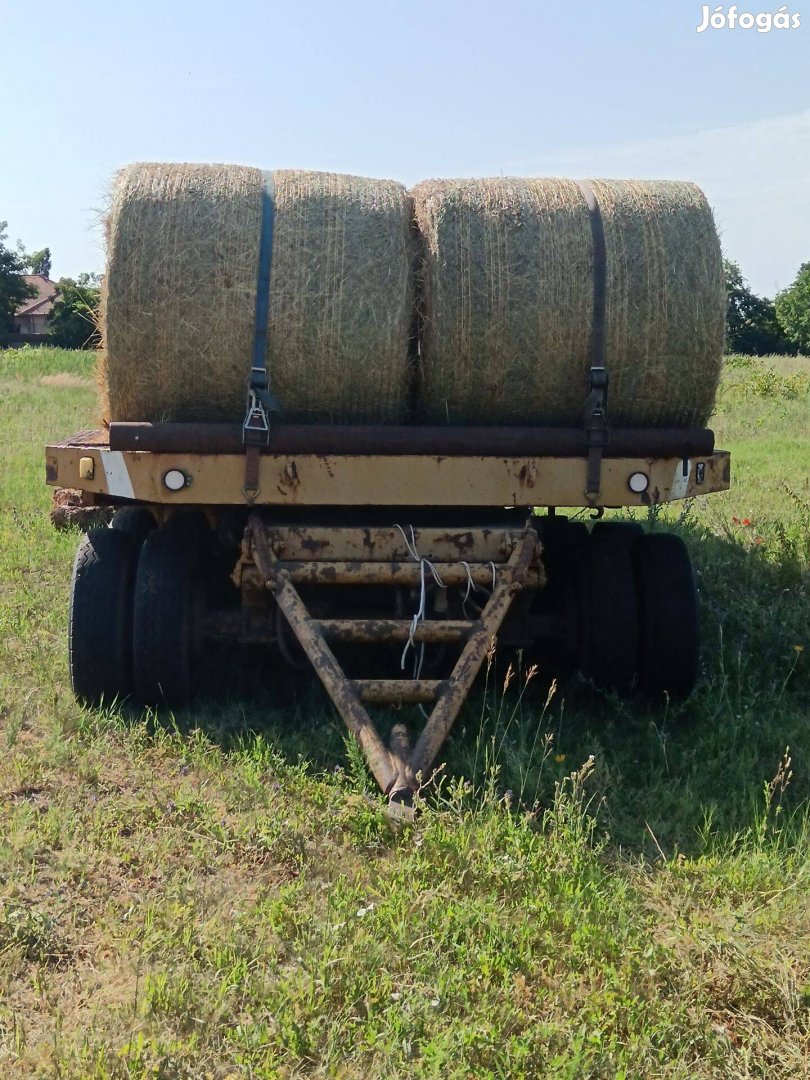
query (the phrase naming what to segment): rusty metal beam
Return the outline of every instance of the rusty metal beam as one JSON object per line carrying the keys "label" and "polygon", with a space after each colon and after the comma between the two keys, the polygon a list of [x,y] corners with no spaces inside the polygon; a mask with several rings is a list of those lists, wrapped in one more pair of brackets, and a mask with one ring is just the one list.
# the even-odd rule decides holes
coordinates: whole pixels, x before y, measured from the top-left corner
{"label": "rusty metal beam", "polygon": [[[261,455],[258,504],[277,507],[482,507],[583,506],[588,466],[585,457],[492,455],[484,442],[478,454],[466,456],[419,455]],[[244,454],[149,453],[111,450],[97,446],[58,445],[46,447],[46,481],[53,486],[80,489],[114,500],[139,501],[154,505],[215,507],[244,506]],[[607,507],[654,505],[728,489],[730,481],[729,453],[718,451],[707,457],[607,457],[602,464],[600,501]],[[639,472],[648,477],[645,491],[635,492],[629,486],[630,475]],[[185,484],[175,491],[164,480],[168,473],[181,473]]]}
{"label": "rusty metal beam", "polygon": [[[410,526],[403,521],[403,531],[393,525],[377,525],[366,527],[343,525],[276,523],[269,521],[264,525],[268,541],[275,555],[282,560],[331,560],[374,562],[408,561],[412,558],[408,544],[420,552],[427,552],[432,561],[456,561],[470,558],[476,562],[505,561],[511,550],[512,541],[503,523],[460,528],[444,527],[415,527],[412,536]],[[522,525],[522,517],[516,527],[518,532]]]}
{"label": "rusty metal beam", "polygon": [[[278,424],[271,429],[266,450],[268,454],[294,454],[465,455],[481,453],[483,447],[491,455],[585,456],[588,450],[582,427],[491,427],[324,425]],[[166,453],[243,453],[242,425],[222,423],[149,423],[115,422],[110,425],[109,444],[112,450]],[[714,450],[714,432],[700,428],[669,429],[655,428],[623,429],[613,428],[604,456],[674,457],[709,456]]]}
{"label": "rusty metal beam", "polygon": [[391,753],[383,744],[370,717],[362,707],[356,689],[345,677],[343,670],[326,643],[317,632],[297,591],[284,572],[280,570],[273,591],[279,606],[338,710],[358,743],[372,773],[383,791],[387,792],[402,769],[403,763],[393,761]]}
{"label": "rusty metal beam", "polygon": [[[399,585],[415,587],[421,583],[422,572],[418,562],[403,562],[399,563],[304,560],[278,562],[295,584],[372,585]],[[432,564],[446,586],[466,586],[468,579],[467,569],[459,562],[451,563],[438,562]],[[493,568],[488,564],[471,564],[469,570],[473,582],[476,586],[493,587]],[[537,588],[544,580],[540,571],[535,567],[528,575],[527,586]]]}
{"label": "rusty metal beam", "polygon": [[404,679],[383,679],[351,680],[351,685],[358,695],[361,701],[367,704],[412,704],[427,703],[435,701],[444,684],[442,680]]}
{"label": "rusty metal beam", "polygon": [[278,604],[348,728],[357,741],[373,775],[384,792],[388,792],[405,766],[404,762],[394,760],[392,753],[382,742],[373,723],[361,703],[356,690],[346,678],[340,665],[320,633],[286,572],[280,569],[266,542],[260,522],[251,521],[248,527],[254,557],[265,580],[269,583]]}
{"label": "rusty metal beam", "polygon": [[317,625],[326,640],[330,642],[374,643],[378,644],[387,642],[402,643],[411,640],[417,643],[461,643],[466,640],[474,624],[459,620],[432,620],[420,622],[412,632],[412,620],[370,619],[317,619]]}

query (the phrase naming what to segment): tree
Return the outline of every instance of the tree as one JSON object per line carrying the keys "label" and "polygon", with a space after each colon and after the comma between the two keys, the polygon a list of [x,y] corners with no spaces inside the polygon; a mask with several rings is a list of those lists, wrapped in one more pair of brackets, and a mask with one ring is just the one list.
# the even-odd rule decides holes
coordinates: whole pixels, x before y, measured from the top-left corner
{"label": "tree", "polygon": [[13,329],[15,312],[24,301],[36,295],[36,290],[27,283],[22,276],[24,265],[17,254],[5,246],[7,222],[0,220],[0,342],[6,341]]}
{"label": "tree", "polygon": [[727,352],[760,355],[775,353],[795,353],[796,349],[783,331],[778,320],[773,302],[755,295],[748,287],[737,263],[726,260],[724,264],[727,295],[726,346]]}
{"label": "tree", "polygon": [[97,323],[97,314],[100,296],[99,276],[95,274],[80,274],[78,279],[63,278],[58,281],[57,286],[59,294],[54,306],[50,324],[50,336],[53,344],[67,348],[94,348],[98,346],[100,339]]}
{"label": "tree", "polygon": [[45,248],[29,254],[25,256],[25,263],[30,274],[50,278],[51,268],[51,254],[49,246]]}
{"label": "tree", "polygon": [[810,262],[802,264],[792,285],[778,294],[775,301],[775,307],[777,318],[782,329],[800,351],[804,353],[810,353]]}

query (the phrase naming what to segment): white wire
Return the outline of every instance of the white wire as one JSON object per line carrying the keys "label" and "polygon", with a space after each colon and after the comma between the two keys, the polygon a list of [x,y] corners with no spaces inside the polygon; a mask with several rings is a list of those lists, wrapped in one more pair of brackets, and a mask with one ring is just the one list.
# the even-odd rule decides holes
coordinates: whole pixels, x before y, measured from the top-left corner
{"label": "white wire", "polygon": [[[470,596],[470,592],[477,592],[482,591],[480,587],[475,585],[472,575],[469,563],[464,560],[460,560],[465,569],[467,574],[467,586],[464,598],[462,602],[462,611],[466,618],[470,617],[467,612],[466,606]],[[492,591],[494,591],[496,584],[496,564],[492,560],[488,564],[492,570]]]}
{"label": "white wire", "polygon": [[[405,669],[408,652],[411,648],[414,653],[413,679],[418,680],[421,676],[425,655],[425,642],[422,642],[417,650],[415,636],[419,623],[426,618],[426,566],[429,570],[437,586],[443,589],[447,588],[433,563],[419,554],[413,526],[409,524],[410,540],[401,525],[396,524],[396,528],[400,531],[409,556],[420,565],[420,594],[419,607],[412,617],[408,637],[401,658],[401,670]],[[482,590],[474,584],[470,564],[464,560],[460,560],[467,573],[467,587],[462,607],[463,614],[467,617],[466,606],[471,591],[477,592]],[[495,561],[491,561],[487,564],[492,568],[492,591],[495,591],[497,574]],[[429,716],[422,704],[419,708],[426,720]]]}
{"label": "white wire", "polygon": [[397,525],[410,557],[420,564],[420,598],[418,607],[412,618],[408,637],[401,658],[401,670],[405,669],[408,652],[412,649],[414,653],[414,668],[413,679],[419,679],[424,661],[425,649],[425,642],[421,643],[421,648],[417,651],[415,639],[415,635],[420,622],[426,618],[426,598],[427,594],[426,567],[429,569],[437,586],[443,589],[447,587],[442,580],[434,564],[429,560],[420,556],[417,547],[413,525],[409,526],[411,537],[410,541],[401,525]]}
{"label": "white wire", "polygon": [[470,596],[470,591],[477,592],[478,590],[473,581],[470,565],[466,560],[460,560],[465,569],[467,574],[467,586],[464,598],[462,602],[462,612],[466,618],[469,618],[466,606]]}

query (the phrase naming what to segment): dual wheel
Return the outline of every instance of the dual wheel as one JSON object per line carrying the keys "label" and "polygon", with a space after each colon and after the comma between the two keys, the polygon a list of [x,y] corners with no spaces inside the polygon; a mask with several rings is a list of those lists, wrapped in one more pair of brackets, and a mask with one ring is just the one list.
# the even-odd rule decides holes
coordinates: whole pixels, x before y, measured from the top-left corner
{"label": "dual wheel", "polygon": [[69,661],[74,695],[87,704],[95,705],[132,696],[144,704],[178,706],[188,701],[192,694],[194,661],[201,650],[205,593],[199,571],[203,524],[178,521],[158,530],[151,514],[143,508],[126,508],[115,515],[110,528],[92,529],[82,540],[75,559],[72,577],[69,624]]}
{"label": "dual wheel", "polygon": [[[541,613],[555,624],[554,634],[540,642],[538,660],[549,658],[553,674],[564,676],[577,668],[599,688],[624,694],[636,687],[651,698],[682,698],[690,693],[698,676],[698,618],[694,581],[688,553],[679,537],[663,533],[646,534],[634,523],[597,522],[590,535],[583,524],[562,522],[542,528],[548,587],[537,595]],[[204,518],[191,512],[175,516],[160,530],[149,511],[134,506],[117,512],[110,528],[89,531],[79,546],[73,569],[69,626],[69,657],[73,691],[80,700],[95,705],[132,696],[144,704],[178,707],[190,700],[194,687],[194,663],[202,649],[205,595],[202,572],[210,533]]]}
{"label": "dual wheel", "polygon": [[561,528],[550,530],[545,557],[553,600],[565,629],[559,640],[557,659],[561,675],[576,667],[600,689],[624,694],[636,687],[649,698],[688,696],[696,683],[699,667],[698,614],[694,578],[687,550],[680,537],[665,533],[645,534],[638,523],[598,522],[589,535],[584,523],[561,523]]}

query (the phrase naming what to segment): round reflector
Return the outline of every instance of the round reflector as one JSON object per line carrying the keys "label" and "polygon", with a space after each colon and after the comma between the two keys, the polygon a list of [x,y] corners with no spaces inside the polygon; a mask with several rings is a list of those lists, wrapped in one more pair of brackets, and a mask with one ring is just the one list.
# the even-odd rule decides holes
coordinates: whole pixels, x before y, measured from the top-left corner
{"label": "round reflector", "polygon": [[635,493],[638,494],[645,492],[649,484],[649,479],[647,475],[641,472],[636,472],[631,474],[628,481],[630,490]]}
{"label": "round reflector", "polygon": [[186,476],[181,470],[173,469],[166,472],[163,478],[164,485],[171,491],[180,491],[186,484]]}

